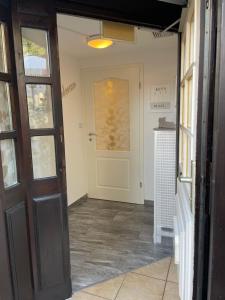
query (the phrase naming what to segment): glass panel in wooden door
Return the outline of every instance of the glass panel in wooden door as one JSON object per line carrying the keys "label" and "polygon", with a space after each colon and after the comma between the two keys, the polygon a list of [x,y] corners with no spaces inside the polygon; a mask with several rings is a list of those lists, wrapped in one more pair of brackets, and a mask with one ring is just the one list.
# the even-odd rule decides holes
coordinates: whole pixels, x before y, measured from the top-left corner
{"label": "glass panel in wooden door", "polygon": [[23,53],[24,63],[25,75],[28,76],[46,77],[50,76],[49,56],[48,43],[48,35],[47,31],[38,29],[28,28],[22,28],[22,33]]}
{"label": "glass panel in wooden door", "polygon": [[13,130],[12,117],[11,105],[9,89],[9,83],[7,82],[0,81],[0,132],[6,132],[11,131]]}
{"label": "glass panel in wooden door", "polygon": [[38,179],[52,177],[56,176],[56,162],[55,149],[55,145],[54,136],[33,136],[31,139],[32,156],[33,168],[33,177],[34,179]]}
{"label": "glass panel in wooden door", "polygon": [[27,84],[26,87],[27,100],[29,116],[29,121],[30,127],[31,129],[52,128],[54,127],[53,120],[52,98],[51,87],[50,85],[36,84]]}
{"label": "glass panel in wooden door", "polygon": [[6,27],[4,23],[2,22],[0,22],[0,72],[5,73],[7,72],[7,68],[6,53],[6,43],[5,39],[6,31]]}

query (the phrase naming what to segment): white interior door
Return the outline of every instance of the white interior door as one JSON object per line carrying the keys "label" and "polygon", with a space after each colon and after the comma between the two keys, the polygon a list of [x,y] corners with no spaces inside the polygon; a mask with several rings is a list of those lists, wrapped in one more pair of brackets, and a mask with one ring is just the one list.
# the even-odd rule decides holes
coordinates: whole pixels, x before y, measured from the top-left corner
{"label": "white interior door", "polygon": [[93,69],[87,69],[82,71],[82,81],[84,85],[84,95],[86,100],[87,114],[87,142],[88,172],[88,195],[92,198],[135,203],[143,203],[141,177],[141,160],[140,139],[141,135],[140,116],[141,107],[140,94],[140,66],[126,66],[124,67],[116,67]]}

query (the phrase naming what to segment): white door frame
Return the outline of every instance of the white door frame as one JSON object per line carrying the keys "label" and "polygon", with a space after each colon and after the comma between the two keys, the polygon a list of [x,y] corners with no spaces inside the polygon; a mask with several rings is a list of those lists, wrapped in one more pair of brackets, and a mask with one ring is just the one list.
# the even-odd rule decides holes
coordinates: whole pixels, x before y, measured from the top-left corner
{"label": "white door frame", "polygon": [[[140,190],[140,204],[144,204],[145,197],[144,196],[144,164],[144,68],[143,64],[120,64],[118,65],[111,65],[96,67],[89,67],[81,68],[81,74],[88,71],[92,72],[112,70],[118,70],[123,68],[136,67],[139,69],[139,73],[140,87],[139,91],[140,111],[140,127],[139,139],[140,151],[139,163],[140,169],[139,167],[140,185],[141,183],[142,187]],[[85,145],[86,145],[85,149],[86,149],[85,153],[86,159],[88,155],[87,151],[88,147],[88,138],[87,140],[88,132],[88,125],[87,127],[88,121],[87,123],[88,117],[88,110],[87,108],[88,102],[85,96],[84,87],[82,84],[81,88],[82,92],[82,96],[84,99],[84,104],[85,102],[84,109],[84,116],[85,124],[84,133]],[[87,177],[89,181],[89,179],[88,172],[87,173]],[[82,83],[82,75],[81,77],[81,85]],[[86,166],[86,170],[88,170],[88,166]]]}

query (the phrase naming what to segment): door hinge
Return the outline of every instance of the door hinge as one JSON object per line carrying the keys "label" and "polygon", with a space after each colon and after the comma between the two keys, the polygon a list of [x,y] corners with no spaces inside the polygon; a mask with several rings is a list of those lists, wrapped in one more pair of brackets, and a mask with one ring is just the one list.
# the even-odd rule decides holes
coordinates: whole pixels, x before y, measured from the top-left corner
{"label": "door hinge", "polygon": [[143,186],[143,183],[141,181],[140,183],[140,188],[144,187]]}

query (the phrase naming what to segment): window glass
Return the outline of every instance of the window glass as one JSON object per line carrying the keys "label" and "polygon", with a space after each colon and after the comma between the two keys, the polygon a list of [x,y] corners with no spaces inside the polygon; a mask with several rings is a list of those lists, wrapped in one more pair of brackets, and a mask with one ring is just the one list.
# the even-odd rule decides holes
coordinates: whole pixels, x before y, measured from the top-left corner
{"label": "window glass", "polygon": [[47,85],[28,84],[26,87],[29,116],[30,129],[49,128],[53,128],[53,122],[52,103],[51,90],[51,86]]}
{"label": "window glass", "polygon": [[55,150],[55,146],[54,137],[52,136],[35,136],[31,138],[32,157],[33,165],[33,175],[34,179],[38,179],[56,176],[56,163]]}
{"label": "window glass", "polygon": [[22,35],[23,53],[24,61],[25,75],[29,76],[33,76],[46,77],[50,76],[49,60],[48,41],[48,35],[46,31],[37,29],[27,28],[22,28]]}
{"label": "window glass", "polygon": [[0,23],[0,72],[6,73],[7,71],[6,55],[5,46],[5,25],[2,23]]}
{"label": "window glass", "polygon": [[2,162],[3,176],[4,184],[5,188],[7,188],[16,184],[17,184],[17,167],[16,160],[15,147],[14,140],[12,139],[8,139],[4,140],[0,140],[0,147]]}
{"label": "window glass", "polygon": [[11,107],[10,98],[9,87],[8,83],[7,83],[0,81],[0,132],[9,131],[10,131],[13,129],[12,118]]}

